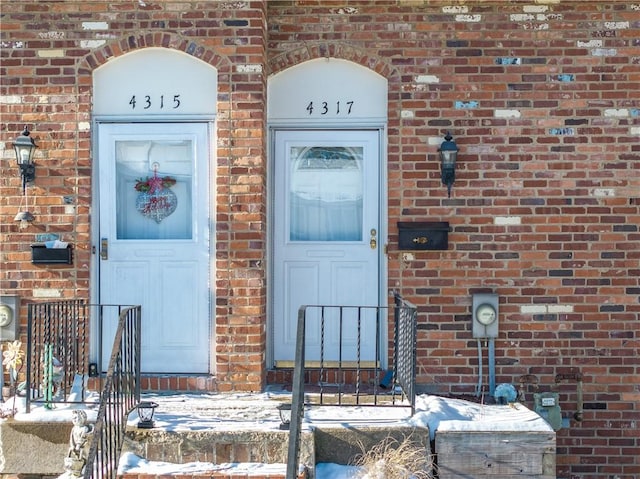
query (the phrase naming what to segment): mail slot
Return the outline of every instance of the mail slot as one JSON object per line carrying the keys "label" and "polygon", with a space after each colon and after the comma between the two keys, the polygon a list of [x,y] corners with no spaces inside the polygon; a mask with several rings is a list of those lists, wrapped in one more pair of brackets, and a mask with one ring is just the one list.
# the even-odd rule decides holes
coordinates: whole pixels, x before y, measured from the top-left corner
{"label": "mail slot", "polygon": [[448,222],[398,222],[399,238],[399,250],[448,250],[448,233],[450,229]]}
{"label": "mail slot", "polygon": [[31,244],[32,252],[32,263],[37,264],[72,264],[72,251],[71,244],[64,248],[48,248],[43,244]]}

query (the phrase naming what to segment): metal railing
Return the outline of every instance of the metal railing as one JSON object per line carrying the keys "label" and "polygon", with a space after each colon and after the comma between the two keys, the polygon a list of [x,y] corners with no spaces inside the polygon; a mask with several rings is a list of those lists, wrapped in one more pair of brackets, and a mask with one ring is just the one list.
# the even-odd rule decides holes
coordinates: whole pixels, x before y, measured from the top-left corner
{"label": "metal railing", "polygon": [[29,413],[32,403],[44,403],[46,407],[51,408],[54,402],[67,403],[84,403],[86,391],[86,380],[88,369],[88,306],[81,300],[55,301],[28,304],[27,350],[25,391],[26,397],[26,412]]}
{"label": "metal railing", "polygon": [[94,478],[116,478],[118,465],[126,430],[128,415],[140,401],[140,368],[141,346],[141,306],[124,308],[120,314],[108,368],[101,396],[100,405],[83,477],[87,479]]}
{"label": "metal railing", "polygon": [[[33,303],[28,305],[28,328],[26,386],[26,409],[28,413],[33,404],[41,404],[50,408],[58,404],[87,404],[86,383],[89,374],[88,345],[88,329],[91,315],[97,315],[95,323],[99,331],[99,344],[103,343],[104,328],[108,322],[114,333],[113,345],[106,374],[95,381],[101,388],[98,413],[84,473],[84,478],[115,478],[124,438],[128,414],[140,402],[141,306],[107,305],[86,305],[81,299],[68,301]],[[100,347],[97,372],[100,376],[102,351]]]}
{"label": "metal railing", "polygon": [[[310,377],[307,370],[307,328],[312,320],[319,322],[320,334],[318,380],[320,402],[315,405],[410,406],[413,415],[415,408],[416,330],[417,308],[396,293],[394,297],[393,315],[394,321],[393,336],[388,343],[393,344],[392,363],[381,382],[378,377],[383,371],[380,366],[383,359],[381,355],[391,353],[380,351],[382,325],[390,307],[374,306],[301,306],[298,312],[295,365],[293,373],[292,398],[286,479],[297,478],[300,447],[300,440],[305,401],[305,385]],[[339,344],[337,354],[338,360],[325,360],[325,333],[328,315],[332,317],[333,323],[338,325]],[[375,356],[372,361],[363,359],[361,332],[366,321],[375,321]],[[343,343],[345,330],[356,330],[355,360],[345,361]],[[325,381],[330,369],[333,378],[338,380],[331,393],[332,401],[324,401]],[[350,385],[343,381],[348,378],[352,380]],[[382,402],[383,395],[391,399]],[[348,368],[352,374],[344,374]],[[350,401],[343,400],[348,394]],[[324,364],[329,364],[331,368],[326,368]],[[310,400],[306,405],[314,405]]]}

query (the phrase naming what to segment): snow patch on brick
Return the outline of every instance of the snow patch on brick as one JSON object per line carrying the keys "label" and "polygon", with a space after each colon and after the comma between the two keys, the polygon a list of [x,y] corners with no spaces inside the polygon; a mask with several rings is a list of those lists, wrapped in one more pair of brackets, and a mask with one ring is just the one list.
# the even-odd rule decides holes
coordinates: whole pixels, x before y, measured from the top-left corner
{"label": "snow patch on brick", "polygon": [[511,14],[510,16],[510,20],[514,22],[526,22],[533,21],[536,17],[532,14],[528,13],[524,13],[520,14]]}
{"label": "snow patch on brick", "polygon": [[569,135],[567,136],[575,135],[575,129],[571,127],[565,127],[561,128],[550,128],[549,130],[549,134],[554,135]]}
{"label": "snow patch on brick", "polygon": [[41,32],[38,34],[39,38],[44,39],[61,39],[65,38],[65,32],[57,31],[50,31],[48,32]]}
{"label": "snow patch on brick", "polygon": [[595,188],[592,192],[592,196],[597,197],[614,197],[615,195],[615,190],[612,188]]}
{"label": "snow patch on brick", "polygon": [[542,13],[548,11],[549,7],[546,5],[527,5],[523,6],[523,11],[526,13]]}
{"label": "snow patch on brick", "polygon": [[515,110],[497,109],[498,110],[494,110],[494,117],[497,118],[519,118],[521,117],[521,113],[519,110]]}
{"label": "snow patch on brick", "polygon": [[523,29],[528,30],[533,30],[537,31],[542,30],[548,30],[549,28],[549,24],[547,23],[540,23],[538,24],[536,23],[529,22],[527,23],[522,24]]}
{"label": "snow patch on brick", "polygon": [[608,117],[629,117],[630,113],[628,109],[624,108],[620,109],[605,109],[603,115],[603,116]]}
{"label": "snow patch on brick", "polygon": [[577,47],[582,48],[601,48],[603,45],[603,40],[591,39],[593,40],[585,41],[577,41]]}
{"label": "snow patch on brick", "polygon": [[608,49],[602,48],[597,48],[592,50],[591,51],[591,55],[604,57],[605,56],[616,56],[617,54],[617,49],[613,48]]}
{"label": "snow patch on brick", "polygon": [[411,261],[415,260],[415,255],[412,253],[403,253],[402,258],[403,256],[403,261]]}
{"label": "snow patch on brick", "polygon": [[542,314],[551,313],[555,314],[560,313],[572,313],[574,309],[573,305],[565,305],[553,304],[551,305],[522,305],[520,308],[520,312],[523,314]]}
{"label": "snow patch on brick", "polygon": [[0,48],[4,49],[8,49],[9,48],[14,49],[23,48],[24,46],[24,42],[20,41],[8,42],[10,41],[3,41],[1,42],[0,43]]}
{"label": "snow patch on brick", "polygon": [[258,64],[240,64],[242,65],[237,65],[236,70],[237,72],[242,73],[262,73],[262,65]]}
{"label": "snow patch on brick", "polygon": [[85,30],[106,30],[109,28],[109,24],[106,22],[82,22],[82,29]]}
{"label": "snow patch on brick", "polygon": [[105,44],[107,40],[81,40],[80,43],[81,48],[86,48],[90,49],[97,48]]}
{"label": "snow patch on brick", "polygon": [[419,83],[438,83],[440,82],[440,78],[438,76],[432,75],[418,75],[416,78],[416,82]]}
{"label": "snow patch on brick", "polygon": [[56,49],[54,50],[38,50],[37,53],[38,57],[43,58],[61,58],[65,56],[65,51],[62,49]]}
{"label": "snow patch on brick", "polygon": [[454,5],[452,6],[444,6],[442,7],[442,11],[443,13],[452,14],[464,14],[468,13],[469,9],[467,6],[458,5]]}
{"label": "snow patch on brick", "polygon": [[549,306],[548,304],[548,312],[551,313],[570,313],[574,312],[574,307],[575,306],[571,305],[550,304]]}
{"label": "snow patch on brick", "polygon": [[479,14],[460,14],[455,16],[455,20],[458,22],[465,22],[469,23],[480,22],[482,18],[483,17]]}
{"label": "snow patch on brick", "polygon": [[494,225],[520,225],[521,223],[521,217],[517,216],[498,216],[494,218]]}
{"label": "snow patch on brick", "polygon": [[249,5],[249,3],[245,1],[237,1],[233,2],[223,2],[220,6],[224,9],[232,9],[234,10],[247,8]]}
{"label": "snow patch on brick", "polygon": [[545,305],[521,305],[520,310],[521,314],[545,314],[547,311],[547,306]]}
{"label": "snow patch on brick", "polygon": [[62,297],[62,293],[60,289],[46,288],[37,288],[33,290],[33,296],[37,298],[58,298]]}
{"label": "snow patch on brick", "polygon": [[479,102],[477,101],[456,101],[455,104],[455,108],[458,109],[469,109],[478,108],[479,106]]}
{"label": "snow patch on brick", "polygon": [[0,95],[0,104],[18,104],[22,103],[22,97],[19,95]]}
{"label": "snow patch on brick", "polygon": [[346,7],[342,8],[332,9],[331,12],[335,14],[346,15],[351,15],[359,13],[359,12],[358,8],[354,7]]}
{"label": "snow patch on brick", "polygon": [[605,28],[614,30],[623,29],[627,29],[630,27],[630,23],[627,21],[621,21],[617,22],[604,22],[604,24]]}

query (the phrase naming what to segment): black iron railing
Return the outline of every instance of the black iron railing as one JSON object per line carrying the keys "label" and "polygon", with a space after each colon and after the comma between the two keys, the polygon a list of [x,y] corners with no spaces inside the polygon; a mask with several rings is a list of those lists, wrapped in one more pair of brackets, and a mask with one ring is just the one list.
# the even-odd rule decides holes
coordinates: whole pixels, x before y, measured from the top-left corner
{"label": "black iron railing", "polygon": [[70,300],[66,301],[33,303],[28,305],[27,355],[25,388],[26,400],[26,411],[30,412],[32,403],[43,403],[48,407],[53,407],[53,402],[70,403],[83,403],[86,395],[86,381],[88,370],[88,306],[82,300]]}
{"label": "black iron railing", "polygon": [[399,294],[394,295],[395,306],[394,310],[393,373],[393,384],[398,386],[411,405],[412,416],[415,411],[415,405],[416,359],[417,353],[416,349],[417,333],[417,309],[414,305],[404,300]]}
{"label": "black iron railing", "polygon": [[123,309],[120,314],[112,351],[102,391],[99,409],[83,478],[116,478],[118,465],[126,430],[128,415],[140,401],[141,307],[137,306]]}
{"label": "black iron railing", "polygon": [[[381,335],[390,307],[368,306],[301,306],[298,313],[295,366],[293,376],[291,416],[286,479],[296,479],[298,471],[300,436],[305,405],[322,405],[397,406],[410,407],[412,416],[415,410],[416,328],[417,308],[395,293],[393,311],[394,324],[393,337],[388,339],[394,351],[381,350]],[[311,364],[307,359],[307,328],[312,321],[319,322],[320,338],[320,357],[315,369],[319,376],[313,376],[307,366]],[[339,340],[338,351],[326,358],[325,351],[325,330],[329,318],[339,329],[338,334]],[[375,330],[375,355],[370,358],[371,351],[362,351],[362,333],[364,329]],[[356,331],[357,344],[351,346],[350,356],[345,360],[347,348],[343,346],[344,331]],[[318,401],[314,403],[311,395],[305,396],[305,385],[319,388]],[[382,370],[383,354],[392,356],[392,363],[388,369]],[[333,385],[327,389],[327,379],[330,375]],[[311,377],[317,378],[315,384],[308,382]],[[374,327],[364,322],[374,322]]]}
{"label": "black iron railing", "polygon": [[88,352],[89,348],[88,327],[93,316],[97,326],[100,346],[105,339],[103,335],[106,322],[113,326],[114,336],[112,350],[105,375],[100,375],[102,352],[100,348],[96,371],[96,383],[101,387],[99,407],[90,449],[83,478],[115,478],[125,432],[128,414],[140,401],[141,315],[141,306],[105,305],[89,305],[80,300],[68,301],[33,303],[28,305],[28,329],[26,385],[26,407],[27,413],[35,403],[53,408],[57,404],[87,404],[87,380],[89,373]]}

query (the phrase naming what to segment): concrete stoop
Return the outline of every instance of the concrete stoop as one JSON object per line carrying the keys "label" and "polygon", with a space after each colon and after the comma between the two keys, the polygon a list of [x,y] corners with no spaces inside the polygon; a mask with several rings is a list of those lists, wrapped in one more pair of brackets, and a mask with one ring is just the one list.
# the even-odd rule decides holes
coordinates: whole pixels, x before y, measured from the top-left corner
{"label": "concrete stoop", "polygon": [[[288,448],[288,431],[276,430],[204,431],[167,431],[156,429],[149,430],[130,428],[127,433],[124,450],[151,461],[159,461],[181,464],[192,462],[210,462],[214,464],[245,463],[283,464],[283,476],[271,474],[266,477],[260,473],[226,473],[220,471],[212,475],[207,473],[206,477],[217,478],[263,478],[275,479],[284,476],[284,464],[286,464]],[[369,426],[330,426],[306,428],[302,431],[300,449],[300,463],[304,469],[299,477],[313,479],[316,463],[323,462],[342,464],[350,464],[359,456],[381,442],[391,438],[399,443],[408,438],[423,448],[425,455],[431,455],[428,428],[401,426]],[[136,475],[124,474],[123,479],[142,479]]]}
{"label": "concrete stoop", "polygon": [[63,463],[68,451],[70,434],[72,427],[72,423],[56,422],[21,422],[10,419],[8,420],[0,420],[0,470],[3,479],[19,474],[33,474],[33,477],[56,476],[63,472]]}
{"label": "concrete stoop", "polygon": [[[286,475],[285,472],[279,473],[276,472],[264,474],[259,472],[255,473],[241,472],[233,473],[235,472],[213,471],[208,472],[190,473],[177,473],[171,476],[181,479],[285,479]],[[124,479],[167,479],[168,474],[124,474],[117,477]],[[297,477],[297,479],[308,479],[309,477],[304,470]]]}

